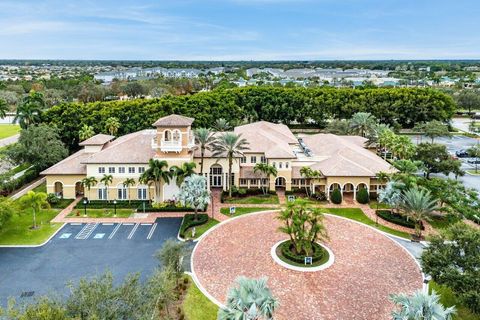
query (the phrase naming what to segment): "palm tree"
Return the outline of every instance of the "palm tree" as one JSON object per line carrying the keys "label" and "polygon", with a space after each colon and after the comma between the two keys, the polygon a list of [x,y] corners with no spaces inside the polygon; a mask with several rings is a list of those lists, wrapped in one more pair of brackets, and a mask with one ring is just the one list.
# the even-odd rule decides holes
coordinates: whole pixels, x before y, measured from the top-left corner
{"label": "palm tree", "polygon": [[33,212],[33,224],[32,229],[37,229],[36,218],[36,214],[39,213],[42,208],[48,208],[49,204],[47,200],[47,194],[43,192],[39,192],[29,191],[26,195],[22,196],[19,200],[21,208],[31,208]]}
{"label": "palm tree", "polygon": [[86,140],[95,135],[95,133],[93,127],[86,124],[85,123],[79,131],[79,137],[80,141],[82,141]]}
{"label": "palm tree", "polygon": [[222,134],[217,138],[215,140],[212,145],[213,157],[226,157],[228,160],[228,166],[227,187],[229,192],[229,196],[232,197],[231,186],[232,182],[231,180],[231,176],[233,161],[233,157],[243,157],[243,151],[247,150],[249,149],[247,139],[241,138],[241,134],[236,134],[232,132],[227,132]]}
{"label": "palm tree", "polygon": [[350,120],[350,125],[354,133],[361,135],[359,136],[365,137],[366,133],[372,129],[375,125],[376,124],[376,120],[374,116],[373,117],[370,113],[362,112],[358,112],[354,114]]}
{"label": "palm tree", "polygon": [[100,182],[104,184],[106,189],[107,189],[107,200],[109,200],[109,190],[108,188],[110,184],[111,184],[113,180],[113,176],[109,174],[104,174],[102,178],[101,177]]}
{"label": "palm tree", "polygon": [[0,98],[0,118],[4,118],[6,117],[6,113],[9,111],[9,107],[6,101]]}
{"label": "palm tree", "polygon": [[186,177],[180,188],[179,199],[186,205],[193,207],[194,211],[194,220],[198,222],[198,210],[204,210],[210,202],[210,190],[207,189],[207,183],[206,178],[202,175],[193,174],[187,177]]}
{"label": "palm tree", "polygon": [[412,219],[415,223],[415,233],[418,238],[421,238],[421,220],[429,220],[431,215],[437,208],[437,199],[432,198],[430,191],[425,189],[421,189],[414,187],[405,191],[402,196],[402,200],[400,206],[405,212],[407,216]]}
{"label": "palm tree", "polygon": [[415,152],[415,146],[411,140],[408,136],[403,136],[397,135],[393,140],[391,145],[390,148],[393,154],[400,159],[403,159],[411,157]]}
{"label": "palm tree", "polygon": [[[311,183],[312,179],[318,178],[322,176],[321,175],[320,171],[316,170],[312,170],[310,167],[306,166],[305,166],[300,169],[300,173],[309,183],[308,182],[308,187],[312,188],[311,187]],[[307,196],[309,197],[309,191],[306,183],[305,185],[305,191]]]}
{"label": "palm tree", "polygon": [[369,147],[375,146],[379,145],[380,136],[381,136],[383,132],[390,130],[391,132],[390,126],[387,124],[379,123],[381,124],[374,124],[370,130],[366,132],[366,139],[367,137],[366,146]]}
{"label": "palm tree", "polygon": [[167,170],[168,166],[168,162],[164,160],[150,159],[148,164],[149,166],[145,171],[140,177],[140,182],[149,185],[147,184],[153,183],[155,188],[155,202],[160,202],[161,186],[162,181],[165,181],[165,184],[169,182],[172,176],[171,171]]}
{"label": "palm tree", "polygon": [[199,128],[194,131],[195,139],[197,144],[199,145],[201,153],[200,170],[200,175],[204,174],[203,173],[204,161],[204,155],[206,150],[210,150],[211,144],[213,143],[214,139],[214,134],[210,129],[204,128]]}
{"label": "palm tree", "polygon": [[215,130],[219,132],[223,132],[228,131],[231,127],[229,123],[226,119],[222,118],[218,118],[215,122],[214,127]]}
{"label": "palm tree", "polygon": [[219,309],[218,320],[228,320],[247,319],[251,320],[272,319],[275,311],[279,304],[277,300],[272,294],[267,285],[267,278],[251,279],[244,277],[240,277],[235,280],[238,287],[232,287],[229,291],[227,298],[226,309]]}
{"label": "palm tree", "polygon": [[338,135],[348,135],[350,134],[352,130],[351,129],[350,122],[349,120],[341,119],[334,119],[328,123],[326,128],[326,132]]}
{"label": "palm tree", "polygon": [[[269,187],[270,183],[270,176],[276,177],[278,173],[277,169],[273,166],[266,163],[257,163],[254,167],[254,173],[260,172],[264,174],[267,178],[267,184]],[[262,189],[265,195],[268,192],[262,183]]]}
{"label": "palm tree", "polygon": [[110,117],[106,120],[105,124],[105,128],[110,135],[115,135],[118,131],[121,125],[117,117]]}
{"label": "palm tree", "polygon": [[173,175],[171,176],[176,178],[176,183],[179,187],[187,177],[193,175],[195,172],[196,164],[193,162],[184,162],[180,167],[178,166],[172,166],[170,169],[172,174]]}
{"label": "palm tree", "polygon": [[400,310],[394,311],[392,313],[392,320],[448,320],[452,319],[452,315],[456,313],[455,307],[446,308],[439,302],[440,297],[433,289],[431,295],[421,290],[418,290],[410,296],[403,294],[389,296],[391,301],[400,307]]}
{"label": "palm tree", "polygon": [[127,178],[123,183],[123,184],[127,189],[127,196],[130,204],[131,199],[130,198],[130,187],[134,185],[135,185],[136,182],[135,179],[131,178]]}
{"label": "palm tree", "polygon": [[43,94],[35,92],[33,89],[29,94],[30,95],[25,96],[20,104],[17,108],[16,114],[13,121],[15,123],[19,122],[21,129],[26,129],[27,127],[40,121],[40,115],[42,111],[46,106],[45,102],[43,99]]}
{"label": "palm tree", "polygon": [[92,176],[93,177],[86,177],[83,179],[82,179],[81,183],[84,188],[87,188],[88,192],[88,199],[90,199],[90,193],[91,187],[95,186],[97,183],[97,182],[96,178]]}

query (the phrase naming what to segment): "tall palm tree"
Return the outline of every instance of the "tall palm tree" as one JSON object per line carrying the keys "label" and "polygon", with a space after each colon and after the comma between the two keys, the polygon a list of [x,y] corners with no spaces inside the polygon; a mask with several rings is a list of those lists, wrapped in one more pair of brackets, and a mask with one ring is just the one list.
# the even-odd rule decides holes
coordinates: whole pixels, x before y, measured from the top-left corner
{"label": "tall palm tree", "polygon": [[405,212],[405,214],[415,222],[415,233],[418,238],[421,238],[421,220],[429,220],[431,215],[437,208],[437,204],[438,200],[433,198],[429,190],[414,187],[405,191],[402,196],[401,207]]}
{"label": "tall palm tree", "polygon": [[160,202],[161,186],[163,180],[166,184],[171,180],[172,175],[171,171],[167,170],[168,166],[168,162],[164,160],[150,159],[148,164],[148,168],[145,171],[140,177],[140,182],[149,185],[147,184],[153,183],[155,188],[155,202]]}
{"label": "tall palm tree", "polygon": [[366,145],[368,147],[377,146],[380,144],[379,142],[381,134],[386,131],[391,130],[390,125],[381,123],[377,123],[372,126],[371,130],[368,130],[365,137],[367,138]]}
{"label": "tall palm tree", "polygon": [[131,186],[135,185],[136,182],[135,179],[132,178],[128,178],[123,181],[123,185],[127,188],[127,196],[130,204],[131,199],[130,194],[130,190]]}
{"label": "tall palm tree", "polygon": [[178,166],[173,166],[170,168],[172,175],[172,177],[175,177],[177,186],[180,186],[186,178],[194,174],[195,172],[196,164],[193,162],[184,162],[180,167]]}
{"label": "tall palm tree", "polygon": [[200,169],[200,175],[203,175],[204,159],[205,151],[210,149],[212,142],[213,144],[214,138],[214,134],[210,129],[204,128],[199,128],[194,131],[195,139],[197,144],[199,145],[201,154]]}
{"label": "tall palm tree", "polygon": [[[277,169],[273,166],[266,163],[257,163],[254,167],[254,173],[260,172],[264,174],[267,178],[267,186],[271,185],[270,184],[270,176],[272,176],[276,177],[278,173]],[[267,190],[263,185],[262,185],[262,189],[264,193],[265,195]]]}
{"label": "tall palm tree", "polygon": [[403,136],[397,135],[393,141],[391,147],[390,147],[393,154],[399,158],[399,159],[403,159],[411,157],[415,152],[415,146],[411,140],[408,136]]}
{"label": "tall palm tree", "polygon": [[6,113],[9,111],[9,107],[7,102],[3,99],[0,98],[0,118],[4,118],[6,117]]}
{"label": "tall palm tree", "polygon": [[104,174],[102,178],[101,177],[100,182],[104,184],[106,189],[107,189],[107,200],[109,200],[109,185],[111,184],[113,180],[113,176],[109,174]]}
{"label": "tall palm tree", "polygon": [[86,124],[85,123],[79,131],[79,137],[80,141],[82,141],[86,140],[95,135],[95,133],[93,127]]}
{"label": "tall palm tree", "polygon": [[217,118],[214,125],[214,129],[219,132],[223,132],[228,131],[231,127],[229,123],[226,119],[222,118]]}
{"label": "tall palm tree", "polygon": [[110,117],[106,120],[105,124],[105,128],[110,135],[116,135],[121,125],[117,117]]}
{"label": "tall palm tree", "polygon": [[219,309],[218,320],[228,320],[247,319],[251,320],[272,319],[273,315],[279,304],[276,298],[273,296],[271,290],[267,287],[267,278],[251,279],[244,277],[240,277],[235,280],[238,287],[232,287],[229,291],[227,298],[226,309]]}
{"label": "tall palm tree", "polygon": [[88,199],[90,199],[90,193],[91,187],[95,186],[97,183],[98,182],[95,177],[91,176],[93,177],[86,177],[83,179],[82,179],[81,183],[84,188],[87,188],[88,192]]}
{"label": "tall palm tree", "polygon": [[374,116],[373,116],[369,113],[363,112],[359,112],[354,114],[350,120],[350,125],[354,133],[361,135],[363,137],[365,137],[367,132],[371,130],[375,125],[376,124],[376,120]]}
{"label": "tall palm tree", "polygon": [[308,182],[308,186],[306,183],[305,186],[305,191],[307,196],[310,196],[309,193],[307,186],[311,188],[311,185],[312,179],[319,178],[321,177],[321,172],[317,170],[312,170],[310,167],[306,166],[305,166],[300,169],[300,173]]}
{"label": "tall palm tree", "polygon": [[455,307],[445,308],[440,302],[440,297],[433,289],[431,295],[421,290],[417,290],[413,295],[409,296],[402,294],[390,296],[390,300],[401,308],[400,309],[392,312],[392,320],[448,320],[452,319],[452,315],[456,313]]}
{"label": "tall palm tree", "polygon": [[247,140],[241,137],[241,134],[236,134],[232,132],[227,132],[222,134],[216,138],[212,145],[213,157],[226,157],[228,160],[228,166],[227,187],[229,192],[229,196],[232,197],[231,186],[232,182],[231,180],[231,176],[233,161],[233,157],[244,157],[243,151],[247,150],[249,149]]}
{"label": "tall palm tree", "polygon": [[27,127],[40,121],[40,115],[43,110],[46,106],[45,102],[43,98],[43,94],[35,92],[33,89],[29,94],[30,95],[25,96],[20,104],[17,108],[16,114],[13,121],[15,123],[19,122],[21,129],[26,129]]}
{"label": "tall palm tree", "polygon": [[39,192],[29,191],[26,195],[22,196],[19,200],[21,208],[31,208],[33,212],[33,224],[32,229],[37,229],[36,218],[36,214],[39,213],[42,208],[48,208],[49,204],[47,200],[47,194],[43,192]]}

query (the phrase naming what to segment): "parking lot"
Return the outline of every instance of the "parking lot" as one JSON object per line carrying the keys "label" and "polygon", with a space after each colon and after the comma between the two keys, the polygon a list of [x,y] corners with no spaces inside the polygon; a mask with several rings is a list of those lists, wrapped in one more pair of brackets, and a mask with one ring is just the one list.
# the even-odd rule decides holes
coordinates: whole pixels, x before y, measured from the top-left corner
{"label": "parking lot", "polygon": [[[170,238],[176,239],[182,218],[163,218],[149,224],[116,224],[110,223],[88,224],[67,224],[58,232],[52,240],[43,247],[33,248],[0,248],[0,305],[5,306],[9,297],[13,297],[20,301],[50,292],[61,294],[67,293],[65,285],[69,280],[76,281],[82,277],[100,274],[107,270],[111,271],[117,282],[121,280],[129,273],[140,272],[143,278],[149,275],[158,264],[154,254],[162,245],[164,241]],[[188,266],[188,258],[184,265]]]}
{"label": "parking lot", "polygon": [[[476,139],[463,136],[452,136],[451,138],[445,137],[436,138],[434,142],[445,145],[450,153],[454,155],[456,151],[465,150],[480,142]],[[463,182],[466,187],[475,189],[480,193],[480,176],[475,176],[467,174],[465,176],[457,178]],[[475,169],[475,165],[467,162],[472,158],[461,158],[463,170],[471,170]],[[426,137],[412,136],[411,135],[413,143],[430,142],[430,139]],[[432,176],[445,177],[443,174],[432,174]],[[455,178],[451,173],[450,178],[454,179]]]}

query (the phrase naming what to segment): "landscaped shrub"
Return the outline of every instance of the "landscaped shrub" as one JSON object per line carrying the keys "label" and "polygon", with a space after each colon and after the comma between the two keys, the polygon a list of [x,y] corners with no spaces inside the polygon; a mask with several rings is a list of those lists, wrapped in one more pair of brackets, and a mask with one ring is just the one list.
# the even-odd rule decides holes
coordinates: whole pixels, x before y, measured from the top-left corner
{"label": "landscaped shrub", "polygon": [[318,191],[320,192],[317,192],[311,195],[310,198],[313,198],[314,200],[321,201],[326,201],[327,199],[326,193],[322,191]]}
{"label": "landscaped shrub", "polygon": [[[402,215],[395,213],[390,212],[392,211],[386,210],[377,210],[376,213],[378,216],[385,220],[398,225],[414,229],[415,227],[415,222],[412,220]],[[423,231],[424,227],[422,224],[421,228]]]}
{"label": "landscaped shrub", "polygon": [[196,221],[194,220],[195,216],[194,214],[186,214],[184,217],[183,222],[180,228],[180,232],[179,233],[182,238],[184,238],[184,234],[187,229],[197,226],[202,225],[208,222],[209,216],[208,218],[208,214],[198,214],[197,216],[198,220]]}
{"label": "landscaped shrub", "polygon": [[[260,188],[252,188],[248,189],[244,188],[237,188],[234,186],[232,186],[232,197],[241,198],[251,196],[260,195],[264,195],[263,190]],[[222,204],[228,197],[229,199],[229,195],[228,191],[223,191],[221,195],[221,200]],[[271,195],[275,195],[276,191],[269,190],[266,196]]]}
{"label": "landscaped shrub", "polygon": [[[281,252],[284,257],[289,260],[297,263],[304,264],[305,260],[305,255],[299,255],[295,254],[293,249],[293,245],[290,240],[284,242],[280,245],[281,247]],[[321,260],[324,255],[325,250],[318,244],[317,243],[313,243],[313,252],[311,256],[312,258],[312,262],[314,263],[320,260]]]}
{"label": "landscaped shrub", "polygon": [[367,204],[369,201],[369,194],[366,188],[360,188],[356,196],[357,203],[358,202],[362,204]]}
{"label": "landscaped shrub", "polygon": [[340,204],[342,201],[342,195],[340,191],[340,189],[334,189],[332,192],[330,199],[332,203],[336,204]]}
{"label": "landscaped shrub", "polygon": [[18,178],[13,180],[8,180],[11,178],[4,175],[1,178],[2,182],[0,182],[0,195],[4,196],[8,195],[14,191],[21,188],[25,185],[33,181],[37,178],[39,174],[37,170],[33,167],[26,171],[23,175]]}
{"label": "landscaped shrub", "polygon": [[47,197],[47,200],[50,205],[53,205],[59,203],[61,199],[57,195],[53,193],[49,193]]}
{"label": "landscaped shrub", "polygon": [[[121,209],[134,209],[142,207],[143,203],[147,201],[136,200],[133,200],[129,202],[128,200],[117,200],[116,208]],[[90,200],[89,202],[88,200],[87,208],[96,209],[111,208],[113,209],[115,205],[114,206],[113,200],[108,201],[106,200]],[[83,209],[84,207],[83,200],[82,200],[74,207],[78,209]],[[146,207],[150,206],[151,205],[147,202]]]}

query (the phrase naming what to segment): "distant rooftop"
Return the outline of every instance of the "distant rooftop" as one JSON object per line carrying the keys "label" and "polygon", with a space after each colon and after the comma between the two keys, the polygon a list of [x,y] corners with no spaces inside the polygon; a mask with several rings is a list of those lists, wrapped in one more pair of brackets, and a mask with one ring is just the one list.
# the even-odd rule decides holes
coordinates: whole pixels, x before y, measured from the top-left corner
{"label": "distant rooftop", "polygon": [[194,119],[192,118],[187,117],[175,114],[171,114],[173,115],[166,116],[159,119],[153,124],[153,126],[158,127],[160,126],[165,127],[185,127],[189,126],[193,123]]}
{"label": "distant rooftop", "polygon": [[116,137],[115,136],[103,134],[96,134],[90,138],[79,143],[80,146],[99,145],[103,145],[112,140]]}

